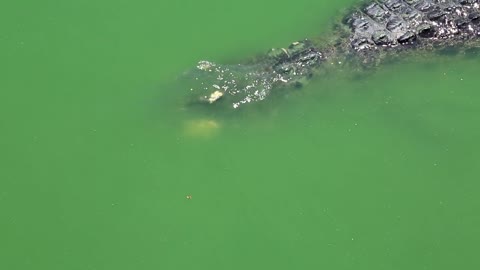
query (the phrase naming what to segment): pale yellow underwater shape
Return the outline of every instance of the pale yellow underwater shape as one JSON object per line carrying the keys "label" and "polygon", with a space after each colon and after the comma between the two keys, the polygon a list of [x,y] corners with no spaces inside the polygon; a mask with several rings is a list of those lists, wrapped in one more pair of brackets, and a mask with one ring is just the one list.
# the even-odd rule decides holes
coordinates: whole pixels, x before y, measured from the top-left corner
{"label": "pale yellow underwater shape", "polygon": [[218,133],[220,127],[219,123],[211,119],[199,119],[195,120],[190,120],[185,123],[184,128],[184,133],[186,136],[200,138],[210,138],[214,136],[214,135]]}

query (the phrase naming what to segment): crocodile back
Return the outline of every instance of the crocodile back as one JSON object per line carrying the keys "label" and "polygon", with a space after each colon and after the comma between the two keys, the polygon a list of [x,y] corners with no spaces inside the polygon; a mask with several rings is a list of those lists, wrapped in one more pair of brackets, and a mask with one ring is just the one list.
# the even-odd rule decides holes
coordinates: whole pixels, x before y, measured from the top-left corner
{"label": "crocodile back", "polygon": [[479,37],[480,31],[480,23],[479,0],[380,0],[371,2],[361,7],[349,15],[345,21],[352,31],[350,38],[350,44],[353,50],[360,51],[375,49],[382,47],[396,47],[404,45],[420,46],[430,44],[434,41],[462,41]]}

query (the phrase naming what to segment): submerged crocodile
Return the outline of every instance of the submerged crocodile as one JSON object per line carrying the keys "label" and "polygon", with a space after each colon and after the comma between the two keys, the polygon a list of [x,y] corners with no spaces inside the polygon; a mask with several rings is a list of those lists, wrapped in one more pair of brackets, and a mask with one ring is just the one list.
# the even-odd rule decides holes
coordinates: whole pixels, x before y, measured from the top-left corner
{"label": "submerged crocodile", "polygon": [[222,103],[235,108],[251,102],[264,100],[270,93],[283,86],[299,87],[327,64],[347,62],[356,62],[363,66],[377,65],[384,59],[402,55],[409,51],[428,50],[455,47],[471,48],[479,47],[480,27],[480,0],[377,0],[362,4],[350,11],[340,22],[336,23],[329,37],[314,41],[306,40],[292,43],[288,48],[274,49],[250,62],[236,65],[220,65],[206,61],[199,62],[195,72],[191,74],[199,87],[191,87],[195,102],[210,104]]}

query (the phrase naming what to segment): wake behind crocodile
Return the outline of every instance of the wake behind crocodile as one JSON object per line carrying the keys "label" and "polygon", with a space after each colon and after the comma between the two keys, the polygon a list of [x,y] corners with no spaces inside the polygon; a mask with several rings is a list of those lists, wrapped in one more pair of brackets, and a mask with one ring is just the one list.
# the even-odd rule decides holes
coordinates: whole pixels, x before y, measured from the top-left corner
{"label": "wake behind crocodile", "polygon": [[363,3],[351,9],[338,22],[334,23],[332,29],[327,35],[313,39],[294,42],[286,48],[272,49],[266,54],[244,63],[232,65],[224,65],[206,61],[200,61],[194,70],[187,75],[194,81],[190,89],[192,95],[191,104],[205,104],[211,106],[223,104],[235,109],[250,103],[264,100],[279,88],[299,88],[334,63],[346,63],[366,69],[376,67],[388,60],[414,53],[424,53],[448,48],[469,49],[480,47],[480,0],[380,0]]}

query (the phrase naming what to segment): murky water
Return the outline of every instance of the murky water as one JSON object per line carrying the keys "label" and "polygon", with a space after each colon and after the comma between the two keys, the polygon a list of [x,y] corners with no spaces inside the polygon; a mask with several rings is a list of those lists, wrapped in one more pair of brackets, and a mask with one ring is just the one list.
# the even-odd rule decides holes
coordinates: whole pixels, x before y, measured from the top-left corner
{"label": "murky water", "polygon": [[414,58],[383,66],[376,71],[359,73],[340,68],[299,90],[286,91],[237,113],[221,110],[189,109],[183,102],[188,92],[177,79],[201,59],[233,64],[274,47],[286,46],[293,41],[326,33],[329,22],[342,10],[356,4],[355,0],[278,2],[249,0],[238,2],[212,1],[148,2],[89,1],[80,3],[48,2],[11,2],[2,8],[0,39],[0,128],[0,269],[403,269],[478,269],[479,213],[480,127],[479,56],[432,55],[426,59]]}

